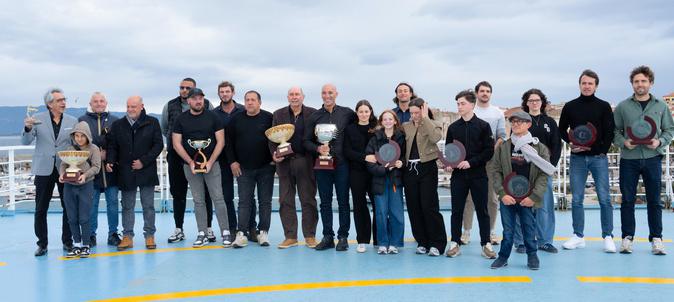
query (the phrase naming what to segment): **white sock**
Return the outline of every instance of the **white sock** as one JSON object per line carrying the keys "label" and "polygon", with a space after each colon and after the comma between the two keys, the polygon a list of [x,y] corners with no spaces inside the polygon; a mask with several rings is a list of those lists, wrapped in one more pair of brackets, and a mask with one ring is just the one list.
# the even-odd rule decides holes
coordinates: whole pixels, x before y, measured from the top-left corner
{"label": "white sock", "polygon": [[74,245],[74,247],[80,248],[82,247],[82,243],[80,242],[75,242]]}
{"label": "white sock", "polygon": [[223,236],[230,235],[230,231],[228,230],[223,230],[222,233]]}

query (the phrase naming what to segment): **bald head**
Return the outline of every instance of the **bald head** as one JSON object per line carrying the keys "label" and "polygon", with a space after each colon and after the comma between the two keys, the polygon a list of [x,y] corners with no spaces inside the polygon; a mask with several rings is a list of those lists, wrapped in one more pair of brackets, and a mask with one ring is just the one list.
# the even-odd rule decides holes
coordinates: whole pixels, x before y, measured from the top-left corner
{"label": "bald head", "polygon": [[140,116],[143,108],[144,108],[143,101],[142,97],[138,96],[132,96],[127,99],[127,116],[133,120],[137,120]]}
{"label": "bald head", "polygon": [[330,110],[334,107],[338,93],[335,85],[329,83],[324,85],[323,84],[321,91],[321,95],[324,105],[325,108]]}

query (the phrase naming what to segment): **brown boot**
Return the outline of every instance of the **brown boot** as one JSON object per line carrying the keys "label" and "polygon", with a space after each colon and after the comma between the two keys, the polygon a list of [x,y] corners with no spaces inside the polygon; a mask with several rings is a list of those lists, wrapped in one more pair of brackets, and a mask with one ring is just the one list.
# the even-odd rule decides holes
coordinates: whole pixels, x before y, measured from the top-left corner
{"label": "brown boot", "polygon": [[124,235],[122,240],[120,244],[116,248],[120,251],[128,249],[133,247],[133,239],[132,237],[128,235]]}
{"label": "brown boot", "polygon": [[298,241],[295,239],[288,238],[278,245],[279,250],[280,249],[285,249],[296,246],[298,245]]}
{"label": "brown boot", "polygon": [[316,237],[308,237],[304,239],[307,247],[312,249],[316,247],[318,243],[317,242],[315,238]]}
{"label": "brown boot", "polygon": [[147,236],[145,239],[145,244],[147,249],[156,249],[156,244],[154,238],[154,236]]}

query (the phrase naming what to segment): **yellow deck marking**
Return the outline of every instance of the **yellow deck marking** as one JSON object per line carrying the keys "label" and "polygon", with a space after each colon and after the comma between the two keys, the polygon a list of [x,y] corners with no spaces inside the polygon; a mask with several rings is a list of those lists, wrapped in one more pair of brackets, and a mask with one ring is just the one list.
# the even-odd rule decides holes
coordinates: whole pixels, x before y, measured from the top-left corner
{"label": "yellow deck marking", "polygon": [[5,266],[8,264],[5,262],[0,262],[0,266]]}
{"label": "yellow deck marking", "polygon": [[226,288],[190,291],[124,297],[98,300],[93,300],[99,302],[147,301],[153,301],[175,299],[183,299],[225,295],[246,294],[286,291],[326,289],[356,287],[385,286],[412,285],[437,284],[460,283],[464,284],[469,283],[528,283],[532,281],[530,277],[526,276],[476,276],[472,277],[447,277],[425,278],[385,279],[365,280],[337,281],[287,284],[254,286],[233,288]]}
{"label": "yellow deck marking", "polygon": [[662,278],[640,277],[612,277],[590,276],[577,276],[578,281],[586,283],[627,283],[650,284],[667,284],[674,285],[674,278]]}

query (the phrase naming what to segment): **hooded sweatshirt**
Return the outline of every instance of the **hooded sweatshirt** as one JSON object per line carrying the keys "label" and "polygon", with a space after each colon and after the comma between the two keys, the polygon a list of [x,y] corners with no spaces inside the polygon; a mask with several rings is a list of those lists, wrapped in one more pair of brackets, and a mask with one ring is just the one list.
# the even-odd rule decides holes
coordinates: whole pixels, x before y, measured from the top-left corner
{"label": "hooded sweatshirt", "polygon": [[[92,181],[99,172],[101,168],[100,151],[96,145],[92,143],[92,137],[89,125],[83,121],[75,125],[70,133],[72,144],[65,150],[89,151],[89,156],[87,160],[77,166],[83,172],[86,177],[85,183]],[[82,147],[75,143],[74,134],[78,132],[84,134],[87,138],[89,142],[86,146]],[[59,169],[59,174],[63,175],[69,164],[62,162]],[[79,185],[78,183],[73,185]]]}

